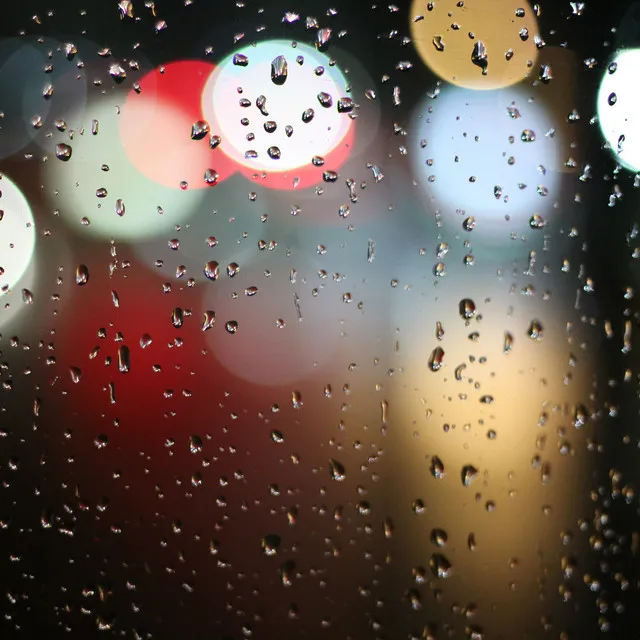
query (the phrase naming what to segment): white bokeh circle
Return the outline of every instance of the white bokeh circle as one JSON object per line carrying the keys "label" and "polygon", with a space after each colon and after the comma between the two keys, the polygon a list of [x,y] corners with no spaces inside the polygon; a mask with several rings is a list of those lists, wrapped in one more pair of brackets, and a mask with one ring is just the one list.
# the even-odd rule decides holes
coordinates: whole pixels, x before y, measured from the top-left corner
{"label": "white bokeh circle", "polygon": [[[347,82],[336,65],[331,65],[329,56],[307,45],[299,44],[294,48],[289,40],[274,40],[243,48],[224,59],[212,74],[203,91],[203,111],[212,128],[212,132],[222,137],[221,150],[240,165],[260,171],[280,172],[310,165],[313,156],[325,156],[338,146],[352,125],[348,113],[339,113],[338,100],[349,96]],[[285,84],[278,85],[273,82],[271,76],[272,61],[280,56],[286,59],[288,72]],[[323,107],[318,97],[321,92],[331,97],[331,106]],[[314,115],[310,122],[303,122],[303,112],[312,108]],[[271,158],[268,151],[271,147],[277,147],[281,153],[278,159]],[[277,123],[275,131],[268,133],[263,125],[269,121]],[[247,64],[243,66],[234,63],[237,55],[246,56]],[[261,95],[266,99],[261,110],[256,103]],[[241,106],[241,100],[247,100],[250,106]],[[286,126],[292,127],[293,131],[289,137]],[[315,73],[320,66],[323,70],[322,75]],[[250,133],[255,137],[250,140],[246,139]],[[246,117],[248,125],[241,124]]]}
{"label": "white bokeh circle", "polygon": [[21,191],[7,176],[0,174],[0,299],[18,283],[29,267],[34,253],[36,239],[34,219],[29,204]]}
{"label": "white bokeh circle", "polygon": [[637,70],[640,63],[640,48],[619,51],[605,72],[598,91],[597,104],[598,119],[602,133],[617,159],[624,167],[633,171],[640,171],[640,92],[637,81]]}

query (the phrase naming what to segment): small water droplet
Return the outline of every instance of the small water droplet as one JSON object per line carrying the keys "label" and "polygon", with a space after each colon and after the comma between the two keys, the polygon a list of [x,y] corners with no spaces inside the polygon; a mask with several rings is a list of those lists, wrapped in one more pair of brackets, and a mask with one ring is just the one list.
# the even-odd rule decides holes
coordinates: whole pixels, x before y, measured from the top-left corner
{"label": "small water droplet", "polygon": [[270,158],[274,159],[275,160],[280,159],[281,155],[281,152],[278,146],[272,146],[268,148],[267,152]]}
{"label": "small water droplet", "polygon": [[429,368],[434,372],[438,371],[442,366],[443,359],[445,354],[443,349],[438,346],[432,352],[429,358],[428,363]]}
{"label": "small water droplet", "polygon": [[524,129],[521,134],[521,140],[524,142],[534,142],[536,138],[536,135],[534,131],[530,129]]}
{"label": "small water droplet", "polygon": [[228,333],[233,334],[237,333],[238,329],[238,322],[233,320],[229,321],[226,321],[225,328]]}
{"label": "small water droplet", "polygon": [[233,57],[233,64],[237,66],[245,67],[249,65],[249,60],[247,56],[242,54],[235,54]]}
{"label": "small water droplet", "polygon": [[198,120],[192,124],[191,131],[191,140],[201,140],[208,135],[210,130],[209,125],[206,121],[202,120]]}
{"label": "small water droplet", "polygon": [[81,286],[87,284],[89,280],[89,271],[88,267],[84,264],[79,264],[76,268],[75,279],[77,284]]}
{"label": "small water droplet", "polygon": [[464,487],[468,487],[476,478],[478,473],[478,469],[471,465],[466,465],[462,467],[461,475],[462,483]]}
{"label": "small water droplet", "polygon": [[543,326],[539,320],[533,319],[530,324],[527,331],[529,337],[533,340],[539,341],[543,339],[544,330]]}
{"label": "small water droplet", "polygon": [[446,546],[448,539],[448,535],[446,531],[438,528],[433,528],[430,534],[430,539],[433,544],[441,548]]}
{"label": "small water droplet", "polygon": [[466,321],[471,320],[475,316],[476,312],[476,306],[474,301],[470,299],[466,298],[460,301],[459,306],[459,313],[461,318]]}
{"label": "small water droplet", "polygon": [[334,480],[340,482],[346,480],[346,471],[344,466],[337,460],[333,458],[329,460],[329,467],[330,477]]}
{"label": "small water droplet", "polygon": [[55,153],[57,158],[61,160],[66,162],[71,158],[72,154],[72,148],[70,145],[63,143],[58,143],[56,147]]}
{"label": "small water droplet", "polygon": [[433,477],[437,479],[441,479],[444,477],[444,473],[445,469],[442,460],[437,456],[432,456],[429,467],[430,472]]}
{"label": "small water droplet", "polygon": [[130,371],[130,351],[128,347],[122,344],[118,349],[118,369],[120,373],[126,373]]}
{"label": "small water droplet", "polygon": [[430,559],[429,564],[431,570],[434,576],[438,578],[445,579],[450,577],[452,572],[452,566],[449,560],[443,554],[433,554]]}
{"label": "small water droplet", "polygon": [[279,547],[281,543],[281,537],[275,534],[269,534],[263,537],[261,544],[264,554],[268,556],[273,556],[277,554]]}
{"label": "small water droplet", "polygon": [[321,92],[317,94],[317,98],[322,107],[326,108],[330,108],[333,104],[333,100],[330,94],[325,92]]}
{"label": "small water droplet", "polygon": [[349,97],[342,97],[338,99],[337,105],[337,109],[339,113],[349,113],[353,111],[355,107],[354,101]]}
{"label": "small water droplet", "polygon": [[307,123],[311,122],[315,114],[314,110],[312,108],[308,108],[303,112],[302,117],[302,122]]}

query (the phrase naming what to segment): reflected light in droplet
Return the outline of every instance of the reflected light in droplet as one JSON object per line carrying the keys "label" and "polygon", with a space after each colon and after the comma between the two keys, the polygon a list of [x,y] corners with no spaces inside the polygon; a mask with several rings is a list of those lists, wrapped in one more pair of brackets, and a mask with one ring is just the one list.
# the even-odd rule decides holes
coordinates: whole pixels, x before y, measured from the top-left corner
{"label": "reflected light in droplet", "polygon": [[0,174],[0,296],[15,286],[27,269],[31,261],[35,247],[35,224],[29,204],[19,188],[7,177]]}
{"label": "reflected light in droplet", "polygon": [[[51,140],[51,152],[44,176],[51,205],[59,209],[61,217],[76,232],[104,238],[131,240],[162,235],[189,218],[198,208],[206,191],[195,189],[180,190],[162,186],[141,175],[129,161],[121,145],[118,134],[119,120],[117,98],[111,98],[109,102],[92,105],[86,111],[86,117],[70,115],[69,124],[77,132],[71,141],[68,135],[59,134]],[[72,151],[71,158],[65,162],[55,158],[55,146],[62,142],[70,144]],[[97,134],[92,134],[92,120],[99,122]]]}
{"label": "reflected light in droplet", "polygon": [[[348,154],[351,139],[347,137],[354,125],[348,113],[339,113],[337,105],[340,98],[349,97],[346,80],[336,65],[331,66],[329,57],[304,44],[299,44],[294,49],[289,41],[275,40],[244,48],[237,52],[249,58],[246,66],[234,65],[234,55],[228,56],[211,75],[203,95],[203,109],[205,117],[222,137],[221,149],[250,173],[286,176],[286,180],[270,185],[268,179],[264,181],[265,185],[292,189],[294,176],[307,168],[315,169],[314,175],[321,177],[322,168],[313,167],[310,162],[314,156],[325,157],[325,168],[336,170]],[[284,84],[275,84],[271,78],[271,64],[279,55],[286,57],[288,72]],[[322,92],[331,96],[331,106],[324,107],[317,96]],[[313,109],[313,118],[303,123],[303,112]],[[267,132],[264,124],[270,121],[276,123],[275,131]],[[278,148],[281,157],[276,159],[268,151]],[[258,104],[262,95],[266,99],[262,108]],[[315,71],[319,66],[325,70],[318,76]],[[287,135],[287,126],[293,127],[291,135]],[[297,62],[298,56],[303,59],[302,65]],[[244,99],[249,106],[240,106]]]}
{"label": "reflected light in droplet", "polygon": [[[621,50],[611,61],[617,66],[605,70],[600,86],[597,99],[597,112],[601,131],[617,160],[626,168],[633,171],[640,171],[640,110],[640,92],[637,81],[637,70],[640,63],[640,49]],[[608,70],[615,67],[613,74]]]}
{"label": "reflected light in droplet", "polygon": [[210,149],[208,135],[199,140],[192,140],[191,135],[192,124],[203,119],[201,105],[202,91],[215,66],[199,61],[179,61],[164,65],[145,75],[140,81],[140,93],[133,89],[129,92],[122,108],[122,116],[120,120],[120,136],[128,158],[142,174],[163,185],[179,189],[181,181],[186,181],[190,189],[211,187],[204,179],[206,169],[212,169],[218,174],[218,181],[223,180],[235,170],[232,162],[218,149]]}
{"label": "reflected light in droplet", "polygon": [[412,169],[422,188],[439,209],[444,223],[459,230],[465,217],[475,217],[475,227],[469,239],[504,244],[511,233],[526,230],[532,215],[546,213],[559,195],[560,175],[551,168],[561,166],[564,151],[561,136],[546,136],[547,132],[554,127],[554,116],[544,108],[543,103],[530,101],[528,90],[513,87],[493,92],[474,92],[446,86],[435,101],[427,97],[418,107],[416,135],[411,157]]}
{"label": "reflected light in droplet", "polygon": [[[414,0],[411,7],[411,33],[414,44],[424,62],[434,73],[447,82],[470,89],[494,89],[511,85],[520,81],[531,72],[531,66],[537,59],[537,49],[534,38],[538,33],[537,19],[527,0],[492,0],[490,6],[478,2],[459,3],[455,0],[438,0],[433,3],[433,9],[428,12],[425,0]],[[476,42],[482,42],[486,48],[488,64],[485,75],[480,67],[472,62],[472,53]],[[522,29],[528,29],[528,38],[524,41],[520,34]],[[517,9],[525,9],[523,18],[516,15]],[[514,54],[509,61],[506,55],[511,49]]]}

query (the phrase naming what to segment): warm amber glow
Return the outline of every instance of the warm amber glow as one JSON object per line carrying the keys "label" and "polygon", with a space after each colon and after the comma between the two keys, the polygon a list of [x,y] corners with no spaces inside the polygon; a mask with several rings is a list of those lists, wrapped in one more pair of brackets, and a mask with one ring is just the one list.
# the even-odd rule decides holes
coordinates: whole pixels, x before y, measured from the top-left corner
{"label": "warm amber glow", "polygon": [[[411,9],[411,33],[414,44],[421,57],[434,73],[446,81],[465,88],[488,90],[509,86],[520,81],[531,73],[537,57],[535,37],[539,32],[536,17],[528,2],[521,0],[489,0],[460,3],[456,0],[437,0],[429,11],[426,0],[414,0]],[[472,62],[472,54],[478,41],[486,48],[487,65],[484,71],[481,66]]]}

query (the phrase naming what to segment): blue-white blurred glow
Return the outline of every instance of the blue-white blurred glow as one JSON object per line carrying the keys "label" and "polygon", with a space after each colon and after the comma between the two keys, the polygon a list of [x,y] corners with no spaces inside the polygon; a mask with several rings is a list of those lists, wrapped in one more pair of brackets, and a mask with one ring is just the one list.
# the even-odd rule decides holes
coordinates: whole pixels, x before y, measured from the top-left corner
{"label": "blue-white blurred glow", "polygon": [[525,231],[533,214],[543,215],[551,209],[559,194],[560,176],[557,172],[562,163],[563,142],[555,132],[555,115],[542,104],[532,99],[525,89],[512,87],[496,91],[476,92],[445,86],[436,99],[426,97],[416,111],[415,142],[410,151],[413,172],[430,204],[439,214],[444,225],[461,230],[463,221],[469,217],[474,217],[475,229],[468,239],[499,244],[504,243],[513,234]]}

